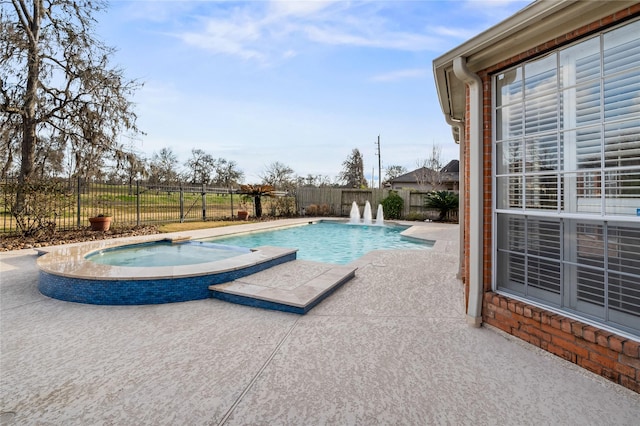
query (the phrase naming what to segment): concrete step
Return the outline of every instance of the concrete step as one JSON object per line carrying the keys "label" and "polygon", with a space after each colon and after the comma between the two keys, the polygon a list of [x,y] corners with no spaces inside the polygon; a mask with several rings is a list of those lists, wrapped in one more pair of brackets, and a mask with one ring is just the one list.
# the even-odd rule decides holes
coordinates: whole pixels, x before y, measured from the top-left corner
{"label": "concrete step", "polygon": [[257,307],[301,314],[305,314],[343,284],[354,277],[357,267],[342,265],[336,265],[300,260],[295,260],[246,277],[226,283],[208,286],[212,297],[218,299],[240,304]]}

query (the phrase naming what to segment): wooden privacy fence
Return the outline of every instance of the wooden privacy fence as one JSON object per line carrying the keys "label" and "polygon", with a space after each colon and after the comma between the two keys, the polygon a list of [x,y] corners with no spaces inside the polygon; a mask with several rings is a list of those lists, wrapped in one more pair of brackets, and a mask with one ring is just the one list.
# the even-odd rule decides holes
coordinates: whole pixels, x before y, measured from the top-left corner
{"label": "wooden privacy fence", "polygon": [[[354,200],[362,213],[367,200],[371,205],[372,211],[376,213],[378,204],[389,195],[390,190],[384,189],[356,189],[303,187],[296,190],[296,201],[300,214],[311,216],[349,216]],[[426,220],[437,210],[424,208],[424,201],[429,192],[416,192],[408,190],[393,190],[404,200],[401,218],[409,220]],[[447,213],[446,220],[453,221],[458,221],[458,210]]]}

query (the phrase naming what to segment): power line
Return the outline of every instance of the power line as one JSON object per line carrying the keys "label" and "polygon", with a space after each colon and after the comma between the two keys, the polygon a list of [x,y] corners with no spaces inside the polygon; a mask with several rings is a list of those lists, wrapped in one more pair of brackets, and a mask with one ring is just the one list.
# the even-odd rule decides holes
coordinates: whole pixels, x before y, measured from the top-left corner
{"label": "power line", "polygon": [[381,188],[381,159],[380,140],[380,135],[378,135],[377,144],[376,142],[377,148],[377,153],[378,159],[379,179],[379,186],[377,187]]}

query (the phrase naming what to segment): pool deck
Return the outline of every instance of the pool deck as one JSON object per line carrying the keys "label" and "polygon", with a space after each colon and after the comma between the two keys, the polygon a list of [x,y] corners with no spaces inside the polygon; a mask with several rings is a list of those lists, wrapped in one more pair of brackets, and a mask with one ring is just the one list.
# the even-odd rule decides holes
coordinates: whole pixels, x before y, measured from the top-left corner
{"label": "pool deck", "polygon": [[[437,240],[431,251],[375,251],[350,264],[358,268],[355,277],[340,287],[305,316],[233,304],[213,299],[148,306],[102,306],[71,303],[48,298],[38,292],[37,252],[31,249],[0,253],[0,424],[237,425],[368,424],[593,425],[635,425],[640,417],[640,395],[489,327],[471,328],[465,322],[461,282],[456,279],[458,252],[458,225],[422,223],[409,230],[413,236]],[[192,239],[273,226],[268,223],[188,232]],[[297,263],[278,273],[294,280],[317,266]],[[305,223],[301,220],[287,220],[277,225]],[[129,241],[150,240],[158,236],[125,239]],[[275,278],[264,273],[261,283]]]}

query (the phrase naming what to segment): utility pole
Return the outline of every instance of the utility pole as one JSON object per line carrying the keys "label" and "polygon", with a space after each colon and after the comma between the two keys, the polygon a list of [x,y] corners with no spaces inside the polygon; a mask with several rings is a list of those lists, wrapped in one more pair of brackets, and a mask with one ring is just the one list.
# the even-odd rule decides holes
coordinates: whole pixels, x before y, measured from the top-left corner
{"label": "utility pole", "polygon": [[381,161],[380,142],[380,135],[378,135],[377,144],[377,153],[378,159],[379,179],[379,184],[378,188],[381,188]]}

